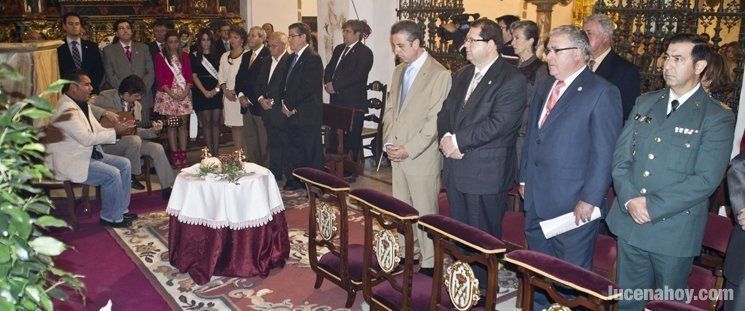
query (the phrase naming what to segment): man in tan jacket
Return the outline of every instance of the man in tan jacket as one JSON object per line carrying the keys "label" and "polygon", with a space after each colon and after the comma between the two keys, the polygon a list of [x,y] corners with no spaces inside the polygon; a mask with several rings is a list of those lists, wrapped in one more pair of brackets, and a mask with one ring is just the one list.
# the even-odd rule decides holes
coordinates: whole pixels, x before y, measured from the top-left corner
{"label": "man in tan jacket", "polygon": [[[437,138],[437,115],[451,87],[451,77],[449,72],[423,49],[424,34],[417,24],[407,19],[394,24],[391,29],[391,40],[395,53],[402,62],[395,68],[392,79],[390,97],[387,102],[386,113],[383,117],[384,128],[383,137],[387,154],[392,163],[393,196],[413,206],[421,215],[437,213],[437,198],[440,186],[440,174],[442,163],[442,157],[438,149]],[[434,251],[432,242],[424,232],[415,227],[417,241],[422,258],[420,272],[433,275]]]}

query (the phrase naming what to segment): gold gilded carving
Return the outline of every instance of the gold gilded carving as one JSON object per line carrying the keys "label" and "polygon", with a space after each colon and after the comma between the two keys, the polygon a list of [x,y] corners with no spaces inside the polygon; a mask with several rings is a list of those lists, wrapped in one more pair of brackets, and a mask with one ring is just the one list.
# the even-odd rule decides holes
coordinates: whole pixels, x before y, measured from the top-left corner
{"label": "gold gilded carving", "polygon": [[467,310],[475,306],[480,298],[479,286],[479,282],[469,264],[458,261],[447,268],[445,279],[446,287],[448,290],[451,301],[457,310]]}
{"label": "gold gilded carving", "polygon": [[374,239],[374,249],[378,263],[382,270],[388,273],[392,272],[398,265],[400,261],[399,248],[398,240],[396,234],[394,234],[393,230],[383,230],[376,233]]}

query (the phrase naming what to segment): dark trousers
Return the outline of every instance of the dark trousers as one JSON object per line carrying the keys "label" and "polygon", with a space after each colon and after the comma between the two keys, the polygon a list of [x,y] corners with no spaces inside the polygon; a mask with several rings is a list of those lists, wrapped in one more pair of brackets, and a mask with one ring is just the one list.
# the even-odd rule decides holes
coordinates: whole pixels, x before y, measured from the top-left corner
{"label": "dark trousers", "polygon": [[[309,167],[321,170],[323,169],[323,149],[321,137],[320,125],[316,126],[288,126],[286,134],[288,138],[289,149],[288,160],[290,174],[295,169],[301,167]],[[294,179],[295,184],[300,180]]]}
{"label": "dark trousers", "polygon": [[[361,142],[361,138],[362,130],[364,122],[364,113],[360,111],[361,113],[355,114],[353,122],[353,127],[351,132],[345,131],[344,136],[344,147],[343,151],[347,153],[351,151],[353,160],[357,161],[359,154]],[[332,128],[330,132],[332,135],[328,135],[329,141],[326,148],[334,152],[336,151],[337,143],[336,129]]]}
{"label": "dark trousers", "polygon": [[[692,268],[693,257],[679,257],[660,254],[641,249],[629,244],[623,239],[619,238],[617,243],[618,247],[617,272],[617,283],[620,288],[627,289],[665,289],[666,287],[670,289],[683,289],[687,288],[687,281]],[[630,311],[643,310],[646,302],[642,300],[620,300],[618,306],[618,311]]]}
{"label": "dark trousers", "polygon": [[[526,208],[525,213],[526,220],[525,231],[528,248],[563,260],[582,267],[586,269],[591,269],[592,257],[598,232],[600,220],[596,220],[576,229],[567,232],[548,239],[544,235],[539,223],[546,219],[540,219],[536,214],[534,208]],[[542,310],[548,308],[550,305],[548,296],[541,289],[534,294],[534,310]],[[571,295],[572,290],[566,290],[565,293]]]}
{"label": "dark trousers", "polygon": [[[477,228],[496,237],[501,239],[502,235],[502,220],[505,213],[507,196],[506,192],[493,194],[469,194],[458,191],[454,185],[448,183],[447,190],[448,202],[450,206],[451,217],[466,224]],[[473,264],[472,267],[482,289],[486,288],[488,281],[488,275],[485,267],[479,264]]]}
{"label": "dark trousers", "polygon": [[725,288],[731,290],[734,295],[731,300],[726,300],[724,303],[724,311],[732,311],[745,310],[745,286],[743,286],[743,282],[745,282],[745,280],[739,280],[740,282],[738,285],[728,280]]}
{"label": "dark trousers", "polygon": [[269,156],[269,169],[274,174],[275,178],[280,179],[284,176],[286,180],[289,180],[292,174],[289,170],[288,161],[289,149],[288,138],[286,129],[282,128],[269,126],[270,127],[266,127],[267,135],[267,145]]}

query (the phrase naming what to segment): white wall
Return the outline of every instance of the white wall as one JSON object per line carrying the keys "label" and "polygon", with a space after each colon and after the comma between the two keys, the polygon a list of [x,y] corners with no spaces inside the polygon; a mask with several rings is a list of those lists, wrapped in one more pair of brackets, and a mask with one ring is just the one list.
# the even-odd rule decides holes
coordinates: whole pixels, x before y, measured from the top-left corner
{"label": "white wall", "polygon": [[273,24],[275,31],[280,31],[286,33],[289,25],[299,21],[298,16],[299,10],[298,8],[299,0],[241,0],[241,16],[246,22],[247,29],[253,26],[260,26],[264,23],[269,22]]}
{"label": "white wall", "polygon": [[301,0],[301,10],[302,16],[317,16],[318,12],[318,2],[320,1],[314,0]]}

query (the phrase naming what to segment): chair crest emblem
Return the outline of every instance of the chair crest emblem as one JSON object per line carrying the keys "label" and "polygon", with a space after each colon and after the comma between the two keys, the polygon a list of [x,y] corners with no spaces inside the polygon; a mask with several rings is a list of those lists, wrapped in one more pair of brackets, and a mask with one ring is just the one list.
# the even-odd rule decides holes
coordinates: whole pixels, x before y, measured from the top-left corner
{"label": "chair crest emblem", "polygon": [[383,230],[376,233],[374,239],[374,249],[378,263],[382,270],[388,273],[392,272],[398,265],[400,261],[399,250],[399,245],[397,237],[392,230]]}
{"label": "chair crest emblem", "polygon": [[475,306],[480,298],[479,282],[469,264],[458,261],[447,268],[445,279],[446,287],[449,293],[450,299],[454,307],[458,310],[467,310]]}
{"label": "chair crest emblem", "polygon": [[316,220],[319,230],[320,235],[324,240],[329,241],[333,238],[337,230],[336,223],[336,216],[333,209],[330,205],[325,202],[320,202],[316,215]]}
{"label": "chair crest emblem", "polygon": [[565,306],[563,306],[557,303],[553,303],[547,310],[548,311],[571,311],[571,309]]}

